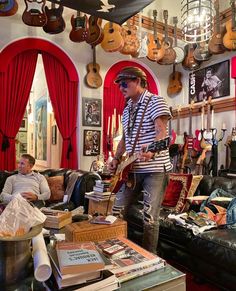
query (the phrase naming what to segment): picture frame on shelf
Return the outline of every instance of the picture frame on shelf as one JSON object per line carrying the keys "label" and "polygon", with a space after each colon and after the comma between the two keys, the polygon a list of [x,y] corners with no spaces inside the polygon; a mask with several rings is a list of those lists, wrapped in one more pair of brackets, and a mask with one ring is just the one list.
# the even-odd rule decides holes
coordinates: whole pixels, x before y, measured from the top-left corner
{"label": "picture frame on shelf", "polygon": [[100,154],[100,147],[101,135],[101,131],[99,130],[84,130],[84,140],[83,155],[86,156],[96,156]]}
{"label": "picture frame on shelf", "polygon": [[201,102],[205,99],[206,101],[210,96],[213,99],[231,95],[230,94],[230,67],[229,60],[228,60],[194,71],[189,74],[189,105],[193,99],[194,102]]}
{"label": "picture frame on shelf", "polygon": [[83,111],[82,118],[82,125],[85,126],[95,126],[100,127],[101,125],[101,99],[84,97],[82,99],[82,113]]}

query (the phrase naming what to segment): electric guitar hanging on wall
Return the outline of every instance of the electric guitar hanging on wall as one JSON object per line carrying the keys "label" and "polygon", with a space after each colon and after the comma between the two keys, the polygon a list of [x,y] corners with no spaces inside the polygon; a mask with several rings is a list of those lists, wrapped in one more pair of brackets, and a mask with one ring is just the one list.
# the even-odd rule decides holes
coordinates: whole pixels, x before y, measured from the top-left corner
{"label": "electric guitar hanging on wall", "polygon": [[[111,192],[113,193],[117,193],[124,182],[127,181],[128,175],[128,173],[133,162],[135,162],[138,158],[140,153],[135,153],[131,156],[130,156],[120,163],[117,168],[115,175],[112,177],[111,182]],[[169,137],[164,139],[156,141],[147,146],[144,152],[148,152],[149,151],[154,153],[158,153],[159,152],[167,149],[169,145]]]}
{"label": "electric guitar hanging on wall", "polygon": [[47,33],[52,34],[57,34],[62,32],[65,28],[65,22],[62,16],[63,10],[65,8],[61,5],[58,6],[58,8],[56,8],[55,3],[52,2],[51,4],[51,8],[47,8],[49,7],[45,6],[45,11],[47,18],[47,23],[43,26],[43,30]]}
{"label": "electric guitar hanging on wall", "polygon": [[17,12],[18,8],[18,3],[14,0],[0,0],[0,16],[9,16],[13,15]]}
{"label": "electric guitar hanging on wall", "polygon": [[22,19],[25,24],[31,26],[43,27],[46,23],[47,21],[47,17],[45,11],[45,6],[46,0],[36,1],[38,0],[24,0],[26,7],[22,15]]}
{"label": "electric guitar hanging on wall", "polygon": [[71,24],[72,28],[69,35],[70,40],[74,42],[82,42],[86,40],[88,33],[88,19],[86,14],[85,14],[82,16],[80,12],[81,11],[77,11],[76,18],[73,14],[71,17]]}

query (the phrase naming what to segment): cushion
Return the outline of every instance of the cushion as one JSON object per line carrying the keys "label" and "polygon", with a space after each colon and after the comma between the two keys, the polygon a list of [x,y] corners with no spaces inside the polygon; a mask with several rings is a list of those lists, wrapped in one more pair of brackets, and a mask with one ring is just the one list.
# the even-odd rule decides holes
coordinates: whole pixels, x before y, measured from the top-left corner
{"label": "cushion", "polygon": [[174,212],[175,212],[179,213],[183,211],[185,206],[187,202],[186,198],[188,194],[191,185],[192,179],[192,174],[186,174],[173,173],[169,174],[169,181],[165,191],[164,198],[162,203],[162,207],[170,209]]}
{"label": "cushion", "polygon": [[[192,180],[189,191],[188,192],[187,198],[189,198],[193,197],[199,184],[203,177],[203,175],[194,175],[193,177],[192,175]],[[188,211],[189,207],[190,207],[191,203],[186,203],[186,204],[183,211]]]}
{"label": "cushion", "polygon": [[46,178],[48,182],[49,187],[51,191],[51,196],[49,200],[51,202],[58,202],[63,201],[64,193],[65,192],[64,185],[64,176],[54,176],[52,177],[46,177]]}

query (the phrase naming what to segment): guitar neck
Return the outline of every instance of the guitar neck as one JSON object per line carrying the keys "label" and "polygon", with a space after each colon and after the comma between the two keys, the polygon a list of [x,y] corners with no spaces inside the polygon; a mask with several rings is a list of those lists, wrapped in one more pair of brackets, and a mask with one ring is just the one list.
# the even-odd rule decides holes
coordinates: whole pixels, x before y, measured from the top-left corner
{"label": "guitar neck", "polygon": [[177,17],[173,17],[174,27],[174,46],[177,47],[177,20],[178,22]]}
{"label": "guitar neck", "polygon": [[192,109],[190,109],[189,118],[189,136],[192,137]]}
{"label": "guitar neck", "polygon": [[215,9],[216,13],[215,17],[216,25],[216,33],[219,34],[220,34],[220,19],[219,4],[219,0],[215,0]]}
{"label": "guitar neck", "polygon": [[164,12],[164,30],[165,40],[169,39],[168,38],[168,11],[166,10],[164,10],[163,14]]}
{"label": "guitar neck", "polygon": [[177,116],[177,134],[180,135],[180,113],[178,112],[180,112],[178,109]]}
{"label": "guitar neck", "polygon": [[236,18],[235,20],[236,15],[235,2],[235,0],[233,0],[232,2],[231,0],[232,15],[232,31],[235,31],[236,29]]}

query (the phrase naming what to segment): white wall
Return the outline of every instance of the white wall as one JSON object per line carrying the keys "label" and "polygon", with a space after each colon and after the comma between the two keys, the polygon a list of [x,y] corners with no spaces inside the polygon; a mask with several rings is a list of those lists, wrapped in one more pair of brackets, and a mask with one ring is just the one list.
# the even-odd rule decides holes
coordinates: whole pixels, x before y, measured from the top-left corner
{"label": "white wall", "polygon": [[[45,33],[42,28],[32,27],[25,25],[22,21],[21,16],[25,6],[23,0],[19,0],[20,7],[16,15],[9,17],[0,17],[0,50],[14,40],[25,37],[38,37],[46,39],[57,45],[70,57],[77,69],[80,81],[79,92],[79,104],[78,129],[77,133],[78,139],[79,163],[79,168],[85,170],[89,169],[94,157],[87,157],[83,156],[83,140],[82,136],[84,128],[89,129],[89,127],[81,127],[82,105],[82,97],[86,97],[103,98],[103,88],[95,89],[90,89],[85,85],[84,80],[87,73],[86,65],[92,61],[92,51],[87,43],[72,43],[69,38],[69,33],[71,29],[70,17],[77,12],[66,8],[63,15],[67,25],[65,31],[57,35],[50,35]],[[169,76],[172,71],[172,66],[162,66],[145,58],[136,61],[144,63],[156,76],[159,84],[159,93],[166,98],[170,106],[176,107],[179,103],[184,106],[188,104],[188,78],[189,72],[182,69],[181,65],[176,66],[183,74],[183,89],[179,95],[173,98],[169,98],[166,93],[167,85],[168,87]],[[107,53],[99,46],[97,46],[97,62],[101,67],[100,73],[104,81],[104,79],[107,71],[112,65],[121,60],[129,59],[129,56],[122,55],[118,52],[114,53]],[[152,9],[156,9],[160,11],[164,9],[169,9],[169,17],[180,15],[180,9],[179,5],[181,1],[172,1],[156,0],[151,5],[144,9],[144,14],[152,18]],[[229,131],[235,124],[235,116],[234,112],[223,113],[215,114],[216,118],[216,125],[219,130],[224,120]],[[229,52],[222,55],[212,57],[210,61],[204,63],[202,67],[207,66],[232,57],[236,52]],[[198,116],[193,119],[193,131],[199,127],[200,122]],[[188,121],[184,119],[181,122],[182,131],[188,131]],[[231,88],[230,97],[235,96],[234,89],[234,80],[230,80]],[[220,151],[224,149],[223,142],[219,145]],[[223,155],[220,155],[220,159],[219,164],[223,163]],[[161,19],[162,15],[159,11],[158,17]],[[175,121],[172,127],[175,128]]]}

